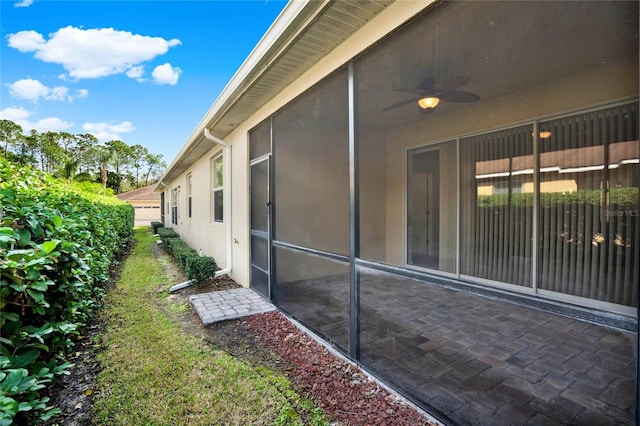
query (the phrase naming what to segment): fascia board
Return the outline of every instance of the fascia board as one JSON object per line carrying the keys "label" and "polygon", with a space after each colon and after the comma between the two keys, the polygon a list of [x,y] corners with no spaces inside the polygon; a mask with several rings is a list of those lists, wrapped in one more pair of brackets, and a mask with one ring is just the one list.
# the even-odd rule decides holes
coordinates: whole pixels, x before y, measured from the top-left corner
{"label": "fascia board", "polygon": [[170,181],[176,177],[171,175],[183,161],[186,156],[204,139],[203,132],[205,127],[211,128],[228,110],[251,85],[260,76],[285,48],[295,41],[297,34],[311,24],[314,18],[329,2],[328,0],[318,1],[310,1],[290,1],[240,67],[201,120],[167,169],[160,180]]}

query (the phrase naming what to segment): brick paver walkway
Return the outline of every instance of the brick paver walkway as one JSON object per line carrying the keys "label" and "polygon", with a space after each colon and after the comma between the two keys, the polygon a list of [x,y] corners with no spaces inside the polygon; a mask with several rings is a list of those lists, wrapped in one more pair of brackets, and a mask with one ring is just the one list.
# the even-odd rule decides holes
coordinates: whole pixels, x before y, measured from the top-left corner
{"label": "brick paver walkway", "polygon": [[275,306],[264,299],[251,289],[245,288],[238,288],[227,290],[193,295],[189,297],[189,301],[193,306],[201,320],[205,324],[211,324],[220,321],[234,319],[275,310]]}

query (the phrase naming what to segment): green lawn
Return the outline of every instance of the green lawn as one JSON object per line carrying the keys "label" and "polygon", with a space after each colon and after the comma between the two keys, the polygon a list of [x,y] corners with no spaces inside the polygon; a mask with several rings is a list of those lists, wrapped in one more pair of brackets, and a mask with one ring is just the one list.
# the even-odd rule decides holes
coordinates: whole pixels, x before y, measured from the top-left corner
{"label": "green lawn", "polygon": [[126,261],[116,288],[110,291],[105,302],[106,329],[102,339],[103,350],[99,357],[104,369],[98,377],[94,411],[97,425],[269,425],[302,423],[300,412],[305,412],[305,423],[326,424],[319,410],[298,396],[285,377],[261,367],[256,367],[230,356],[223,351],[213,350],[199,338],[185,332],[165,313],[172,311],[169,299],[162,290],[172,285],[151,249],[155,241],[148,228],[140,228],[135,231],[136,246]]}

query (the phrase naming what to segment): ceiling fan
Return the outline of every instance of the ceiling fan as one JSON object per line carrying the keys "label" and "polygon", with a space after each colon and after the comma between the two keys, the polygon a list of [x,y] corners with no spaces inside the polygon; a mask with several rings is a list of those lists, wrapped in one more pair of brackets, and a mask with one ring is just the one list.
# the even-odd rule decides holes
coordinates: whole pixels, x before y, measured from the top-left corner
{"label": "ceiling fan", "polygon": [[393,104],[382,111],[388,111],[415,102],[418,106],[421,113],[425,115],[431,113],[438,105],[440,101],[455,102],[474,102],[480,99],[477,94],[457,89],[470,81],[469,77],[457,77],[441,81],[437,81],[430,77],[425,77],[421,83],[415,88],[401,89],[394,89],[399,92],[414,94],[419,96]]}

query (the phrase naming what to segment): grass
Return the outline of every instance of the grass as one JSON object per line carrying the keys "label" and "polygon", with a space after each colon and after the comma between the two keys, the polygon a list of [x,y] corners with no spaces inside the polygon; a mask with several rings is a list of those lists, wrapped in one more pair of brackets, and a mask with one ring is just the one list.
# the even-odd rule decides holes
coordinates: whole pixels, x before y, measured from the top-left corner
{"label": "grass", "polygon": [[256,425],[327,424],[319,409],[299,396],[285,377],[267,369],[253,366],[218,350],[213,350],[199,338],[185,332],[168,316],[167,312],[184,310],[184,305],[166,306],[172,302],[161,290],[171,284],[153,253],[152,245],[156,241],[147,228],[136,228],[135,237],[137,244],[123,266],[121,276],[115,288],[107,295],[105,312],[106,324],[100,361],[104,369],[98,377],[94,411],[96,423],[102,425],[129,425],[133,424],[156,425]]}

